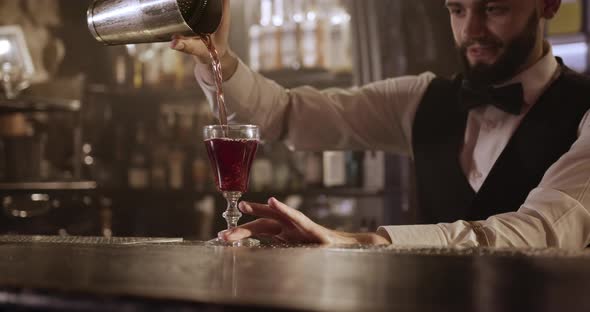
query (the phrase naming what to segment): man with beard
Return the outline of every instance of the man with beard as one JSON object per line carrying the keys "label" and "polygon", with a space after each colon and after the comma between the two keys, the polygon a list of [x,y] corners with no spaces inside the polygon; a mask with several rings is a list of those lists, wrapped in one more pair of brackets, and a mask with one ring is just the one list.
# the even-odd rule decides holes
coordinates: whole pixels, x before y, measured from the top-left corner
{"label": "man with beard", "polygon": [[[286,90],[251,71],[234,56],[227,46],[229,19],[227,13],[215,37],[222,59],[226,80],[224,84],[228,106],[236,121],[246,121],[259,125],[266,140],[281,139],[295,149],[317,150],[328,149],[379,149],[411,155],[416,167],[420,225],[398,226],[382,226],[377,233],[344,233],[331,230],[314,223],[301,213],[272,198],[266,204],[240,203],[241,210],[260,219],[218,235],[228,241],[265,234],[279,241],[314,243],[452,246],[537,247],[585,248],[590,242],[590,122],[587,117],[590,106],[590,79],[574,72],[552,55],[551,47],[543,38],[546,21],[554,16],[561,4],[561,0],[446,0],[453,33],[465,70],[450,81],[430,73],[381,81],[357,89],[320,91],[307,87]],[[195,73],[200,84],[210,97],[214,90],[206,52],[196,38],[176,38],[171,48],[194,55],[198,64]]]}

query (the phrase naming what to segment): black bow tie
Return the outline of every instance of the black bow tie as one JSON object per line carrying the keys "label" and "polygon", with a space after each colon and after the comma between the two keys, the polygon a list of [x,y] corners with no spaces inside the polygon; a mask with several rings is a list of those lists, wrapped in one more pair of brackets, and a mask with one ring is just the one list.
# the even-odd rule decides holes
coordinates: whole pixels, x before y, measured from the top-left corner
{"label": "black bow tie", "polygon": [[484,105],[493,105],[506,112],[511,114],[518,115],[522,113],[524,102],[523,98],[524,94],[522,84],[516,83],[496,88],[492,87],[474,88],[467,80],[463,80],[459,97],[461,106],[467,110]]}

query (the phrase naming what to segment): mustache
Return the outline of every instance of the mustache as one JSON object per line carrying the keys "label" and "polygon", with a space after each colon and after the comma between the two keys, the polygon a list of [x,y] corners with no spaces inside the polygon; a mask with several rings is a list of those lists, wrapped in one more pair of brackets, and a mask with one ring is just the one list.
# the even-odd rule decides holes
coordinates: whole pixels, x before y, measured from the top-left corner
{"label": "mustache", "polygon": [[486,38],[471,39],[461,43],[458,47],[461,51],[465,52],[468,48],[472,46],[477,45],[495,48],[499,48],[503,47],[503,43],[499,40],[495,39],[495,38],[488,37]]}

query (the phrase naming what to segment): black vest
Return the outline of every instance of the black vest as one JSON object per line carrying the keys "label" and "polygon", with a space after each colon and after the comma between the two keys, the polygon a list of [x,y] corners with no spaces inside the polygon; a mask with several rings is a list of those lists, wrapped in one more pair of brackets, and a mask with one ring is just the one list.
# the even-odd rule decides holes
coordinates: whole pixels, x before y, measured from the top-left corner
{"label": "black vest", "polygon": [[524,202],[530,191],[537,187],[547,169],[568,151],[577,138],[577,133],[581,120],[590,107],[590,78],[576,73],[563,66],[562,73],[545,92],[525,117],[494,165],[479,192],[473,190],[463,172],[459,161],[460,149],[464,139],[468,112],[459,107],[458,95],[461,83],[460,79],[450,80],[435,78],[428,88],[418,108],[413,126],[413,149],[415,160],[418,201],[418,223],[429,223],[484,220],[493,215],[517,210]]}

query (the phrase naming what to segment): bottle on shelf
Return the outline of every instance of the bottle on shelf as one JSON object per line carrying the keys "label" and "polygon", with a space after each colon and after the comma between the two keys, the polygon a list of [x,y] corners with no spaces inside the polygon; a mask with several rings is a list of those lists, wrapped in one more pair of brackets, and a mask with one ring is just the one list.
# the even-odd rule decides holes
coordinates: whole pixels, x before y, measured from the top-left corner
{"label": "bottle on shelf", "polygon": [[250,176],[250,189],[255,192],[267,191],[271,190],[273,181],[273,164],[269,156],[271,151],[270,144],[260,144],[257,151],[256,156],[252,164]]}
{"label": "bottle on shelf", "polygon": [[153,153],[152,160],[151,172],[150,170],[152,188],[158,190],[165,190],[167,187],[168,176],[167,165],[167,161],[168,150],[166,145],[162,144],[157,144],[154,148]]}
{"label": "bottle on shelf", "polygon": [[300,24],[295,19],[296,5],[302,4],[291,0],[284,1],[282,0],[275,0],[275,14],[273,17],[273,23],[280,28],[280,50],[281,68],[299,69],[301,65],[299,42],[300,32]]}
{"label": "bottle on shelf", "polygon": [[317,188],[322,186],[323,182],[323,164],[322,153],[314,152],[307,152],[305,155],[304,169],[303,173],[304,179],[305,184],[307,188]]}
{"label": "bottle on shelf", "polygon": [[202,137],[194,138],[194,134],[201,134],[204,126],[214,124],[214,118],[206,100],[205,102],[198,104],[193,116],[194,121],[193,124],[192,137],[194,152],[192,159],[191,169],[192,175],[192,186],[195,191],[202,192],[211,191],[215,189],[215,184],[213,172],[204,142],[203,142]]}
{"label": "bottle on shelf", "polygon": [[346,186],[352,188],[357,188],[362,186],[362,166],[364,153],[352,151],[345,152],[346,160]]}
{"label": "bottle on shelf", "polygon": [[294,178],[289,160],[290,152],[284,144],[280,143],[277,143],[273,145],[272,161],[273,171],[273,180],[272,184],[273,188],[273,191],[282,192],[288,191],[290,187],[290,181],[295,179]]}
{"label": "bottle on shelf", "polygon": [[116,48],[118,49],[113,49],[114,53],[113,58],[113,85],[120,88],[124,88],[128,87],[131,80],[131,76],[132,71],[129,54],[128,54],[126,49],[120,48]]}
{"label": "bottle on shelf", "polygon": [[139,89],[144,86],[144,67],[142,62],[139,56],[140,53],[137,44],[129,44],[125,45],[132,64],[132,84],[133,88]]}
{"label": "bottle on shelf", "polygon": [[140,121],[136,127],[135,138],[133,147],[130,152],[128,170],[128,186],[133,189],[144,189],[148,188],[150,183],[149,178],[149,149],[146,143],[146,133],[143,125]]}
{"label": "bottle on shelf", "polygon": [[385,180],[385,153],[381,151],[368,151],[364,153],[363,166],[363,188],[368,191],[380,191],[384,190],[386,181]]}
{"label": "bottle on shelf", "polygon": [[325,0],[321,2],[324,4],[323,11],[325,15],[324,22],[323,34],[326,55],[325,56],[325,65],[327,69],[337,72],[350,72],[352,68],[351,41],[351,16],[343,5],[341,0]]}
{"label": "bottle on shelf", "polygon": [[[94,110],[92,115],[93,119],[91,124],[92,129],[85,132],[86,143],[82,146],[84,165],[84,171],[83,176],[97,182],[102,187],[112,187],[116,184],[118,169],[116,165],[121,163],[115,157],[117,150],[122,145],[118,142],[117,131],[117,126],[113,119],[112,109],[110,105],[105,105],[100,109]],[[102,106],[98,103],[94,103],[97,108]]]}
{"label": "bottle on shelf", "polygon": [[186,149],[188,137],[192,126],[192,116],[186,116],[186,113],[180,112],[175,112],[173,137],[171,147],[168,156],[169,188],[173,190],[181,190],[185,188],[186,184],[185,169],[187,160]]}
{"label": "bottle on shelf", "polygon": [[305,18],[301,24],[301,29],[302,33],[301,38],[301,45],[302,65],[306,68],[317,68],[323,66],[323,48],[322,27],[320,19],[321,15],[319,11],[315,0],[306,0],[304,5],[306,14],[305,13]]}
{"label": "bottle on shelf", "polygon": [[184,107],[181,109],[179,109],[177,117],[178,124],[177,131],[175,134],[179,142],[179,144],[185,147],[191,146],[196,142],[194,142],[192,134],[194,130],[193,128],[194,116],[194,110],[190,107]]}
{"label": "bottle on shelf", "polygon": [[279,17],[275,17],[273,13],[273,0],[261,0],[260,34],[260,70],[265,71],[270,71],[279,69],[281,64],[280,39],[280,21]]}
{"label": "bottle on shelf", "polygon": [[196,213],[198,217],[197,219],[199,223],[198,230],[198,239],[203,240],[208,240],[214,235],[213,231],[213,227],[215,218],[215,198],[211,196],[207,196],[202,199],[194,202],[193,206]]}
{"label": "bottle on shelf", "polygon": [[300,24],[304,22],[306,17],[306,12],[305,1],[307,0],[291,0],[292,6],[292,19],[295,23]]}
{"label": "bottle on shelf", "polygon": [[168,186],[168,170],[167,159],[169,151],[168,144],[170,137],[169,119],[167,115],[163,113],[161,113],[158,118],[157,125],[157,132],[156,141],[153,146],[152,155],[151,180],[152,188],[159,190],[165,190]]}
{"label": "bottle on shelf", "polygon": [[346,152],[342,151],[327,151],[323,153],[323,182],[324,186],[329,188],[336,187],[341,187],[346,186],[347,183]]}
{"label": "bottle on shelf", "polygon": [[[203,144],[202,140],[192,140],[192,142],[188,142],[190,151],[189,156],[190,160],[188,164],[189,168],[190,186],[194,191],[203,192],[207,189],[209,170],[208,156],[205,148],[205,144]],[[202,128],[200,122],[201,119],[199,111],[193,114],[192,119],[193,119],[191,133],[200,133]]]}
{"label": "bottle on shelf", "polygon": [[[179,60],[183,55],[172,49],[164,49],[161,54],[160,58],[161,66],[161,70],[160,85],[168,87],[173,87],[178,84],[177,79],[178,75],[177,72]],[[190,72],[192,73],[192,69]]]}
{"label": "bottle on shelf", "polygon": [[184,168],[186,159],[184,151],[180,147],[176,146],[171,149],[171,150],[168,156],[168,169],[169,175],[168,179],[169,185],[169,189],[174,190],[182,190],[184,187]]}
{"label": "bottle on shelf", "polygon": [[162,54],[163,50],[167,49],[168,43],[152,43],[150,44],[146,44],[145,51],[143,52],[142,61],[144,69],[144,77],[145,85],[151,87],[160,87],[161,80],[162,76]]}
{"label": "bottle on shelf", "polygon": [[304,190],[306,186],[304,178],[304,171],[303,167],[299,164],[299,160],[296,152],[287,149],[288,153],[287,159],[287,163],[289,167],[289,171],[288,184],[287,188],[289,192],[295,193],[299,193]]}
{"label": "bottle on shelf", "polygon": [[192,67],[187,67],[186,64],[185,59],[186,55],[181,54],[176,57],[174,76],[174,88],[177,90],[182,90],[185,86],[187,72],[190,72],[192,75],[192,70],[187,70],[188,68],[192,69]]}
{"label": "bottle on shelf", "polygon": [[210,174],[210,170],[208,160],[205,151],[198,148],[194,156],[191,164],[192,168],[192,182],[195,190],[199,192],[203,192],[207,190],[214,183],[209,178]]}
{"label": "bottle on shelf", "polygon": [[113,125],[114,133],[112,139],[113,140],[112,145],[108,145],[113,147],[112,163],[111,165],[113,169],[112,176],[112,183],[109,185],[114,188],[123,187],[128,186],[128,181],[126,179],[127,172],[123,166],[126,164],[128,152],[128,143],[126,135],[126,129],[121,123],[117,123]]}

